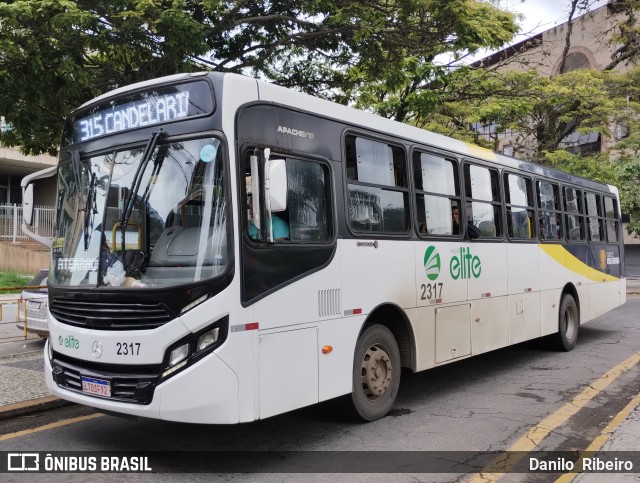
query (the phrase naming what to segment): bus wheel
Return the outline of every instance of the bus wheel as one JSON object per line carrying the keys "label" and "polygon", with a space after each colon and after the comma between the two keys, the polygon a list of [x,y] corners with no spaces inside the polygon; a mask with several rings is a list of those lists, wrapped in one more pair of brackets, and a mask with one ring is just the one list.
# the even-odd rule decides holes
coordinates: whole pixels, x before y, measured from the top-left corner
{"label": "bus wheel", "polygon": [[353,391],[351,397],[351,402],[356,415],[364,421],[373,421],[386,415],[394,404],[400,381],[401,369],[400,356],[396,340],[389,329],[381,325],[373,325],[365,330],[358,340],[355,353],[353,372]]}
{"label": "bus wheel", "polygon": [[550,339],[554,348],[561,351],[570,351],[574,349],[576,345],[578,337],[578,331],[580,323],[579,318],[579,312],[574,297],[569,294],[565,294],[562,298],[559,313],[559,329],[558,333],[552,335]]}

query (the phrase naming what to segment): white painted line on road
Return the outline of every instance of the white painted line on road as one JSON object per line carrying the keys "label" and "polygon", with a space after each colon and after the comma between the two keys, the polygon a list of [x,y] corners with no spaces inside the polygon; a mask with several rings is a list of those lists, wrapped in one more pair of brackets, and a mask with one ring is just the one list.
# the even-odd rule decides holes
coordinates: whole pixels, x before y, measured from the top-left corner
{"label": "white painted line on road", "polygon": [[482,471],[474,475],[467,481],[471,483],[484,483],[497,481],[524,457],[525,452],[533,451],[540,443],[546,437],[579,411],[620,376],[628,371],[640,362],[640,351],[614,367],[592,383],[569,402],[532,427],[527,433],[520,438],[504,453],[487,466],[487,472]]}

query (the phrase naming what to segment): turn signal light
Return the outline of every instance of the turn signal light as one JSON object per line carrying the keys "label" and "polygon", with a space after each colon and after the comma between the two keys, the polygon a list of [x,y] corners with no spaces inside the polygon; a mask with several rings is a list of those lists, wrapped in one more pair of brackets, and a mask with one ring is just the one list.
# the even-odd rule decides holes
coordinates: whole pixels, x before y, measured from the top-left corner
{"label": "turn signal light", "polygon": [[331,353],[333,349],[333,347],[329,345],[326,345],[322,347],[322,353],[326,355],[327,354]]}

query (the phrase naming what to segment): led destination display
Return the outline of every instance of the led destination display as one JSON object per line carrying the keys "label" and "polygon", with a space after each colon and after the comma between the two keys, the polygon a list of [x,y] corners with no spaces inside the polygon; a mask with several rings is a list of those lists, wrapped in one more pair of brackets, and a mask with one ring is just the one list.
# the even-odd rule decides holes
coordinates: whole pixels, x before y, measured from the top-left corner
{"label": "led destination display", "polygon": [[73,124],[74,142],[82,142],[107,135],[185,118],[211,112],[213,108],[213,102],[207,82],[195,82],[138,93],[96,107],[87,115],[75,119]]}

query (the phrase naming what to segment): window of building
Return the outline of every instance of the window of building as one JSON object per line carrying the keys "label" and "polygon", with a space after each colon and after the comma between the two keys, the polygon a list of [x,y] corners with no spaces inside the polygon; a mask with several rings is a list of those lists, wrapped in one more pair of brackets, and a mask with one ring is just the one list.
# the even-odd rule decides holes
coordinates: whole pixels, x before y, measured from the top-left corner
{"label": "window of building", "polygon": [[509,237],[515,239],[531,239],[535,237],[534,207],[533,203],[532,184],[530,179],[513,174],[507,173],[504,174],[505,194],[505,199],[507,219],[507,232]]}
{"label": "window of building", "polygon": [[562,230],[562,219],[559,192],[559,188],[557,184],[543,181],[537,181],[537,194],[539,222],[539,235],[542,240],[557,240],[563,237]]}
{"label": "window of building", "polygon": [[467,221],[472,223],[479,231],[481,237],[495,238],[502,236],[501,215],[501,206],[499,180],[498,171],[493,169],[471,164],[464,164],[464,172],[465,192],[467,199],[466,213]]}
{"label": "window of building", "polygon": [[346,154],[346,167],[348,186],[348,209],[349,223],[352,229],[358,232],[368,232],[397,234],[406,233],[409,227],[408,212],[409,201],[404,151],[401,147],[353,135],[348,135],[345,142]]}
{"label": "window of building", "polygon": [[457,235],[461,234],[459,226],[455,226],[454,213],[457,209],[459,218],[460,194],[457,163],[440,155],[422,152],[415,152],[413,156],[413,165],[416,195],[416,202],[418,230],[421,235],[434,235],[438,236]]}
{"label": "window of building", "polygon": [[21,177],[16,175],[6,174],[0,174],[0,204],[21,204],[22,202]]}

